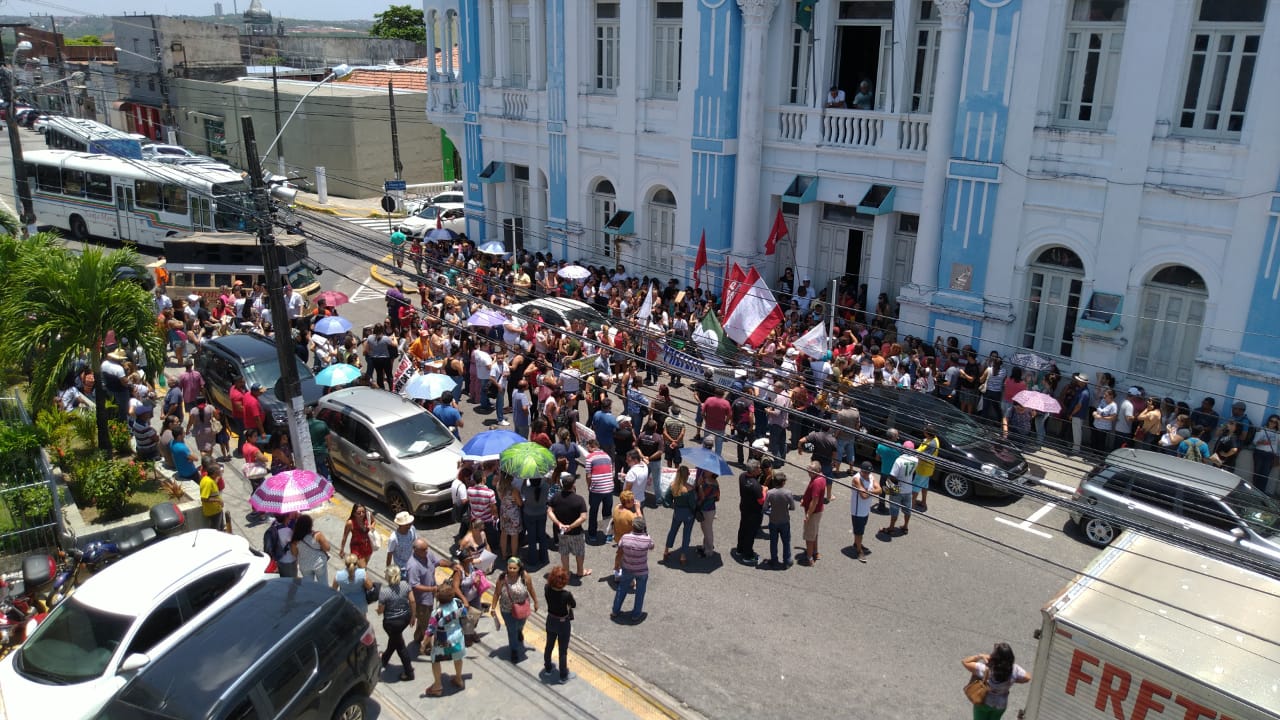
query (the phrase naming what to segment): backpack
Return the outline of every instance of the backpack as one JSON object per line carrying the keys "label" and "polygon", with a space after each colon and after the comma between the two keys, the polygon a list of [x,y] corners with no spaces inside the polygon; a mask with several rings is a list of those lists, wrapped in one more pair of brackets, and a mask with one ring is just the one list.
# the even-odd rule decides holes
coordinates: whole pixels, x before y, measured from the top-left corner
{"label": "backpack", "polygon": [[751,421],[754,407],[752,401],[745,396],[740,396],[734,400],[732,405],[733,415],[735,423],[745,423]]}
{"label": "backpack", "polygon": [[263,536],[263,550],[265,554],[273,560],[279,561],[286,552],[286,548],[281,540],[278,532],[283,526],[277,521],[272,521]]}

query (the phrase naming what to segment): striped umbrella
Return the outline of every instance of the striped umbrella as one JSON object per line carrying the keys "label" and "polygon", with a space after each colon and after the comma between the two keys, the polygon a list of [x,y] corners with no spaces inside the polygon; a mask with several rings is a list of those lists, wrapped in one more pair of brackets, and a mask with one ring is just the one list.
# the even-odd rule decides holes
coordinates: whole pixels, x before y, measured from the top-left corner
{"label": "striped umbrella", "polygon": [[275,474],[268,477],[259,485],[250,498],[250,505],[255,511],[272,514],[284,514],[309,510],[322,505],[334,494],[332,483],[313,471],[298,469]]}

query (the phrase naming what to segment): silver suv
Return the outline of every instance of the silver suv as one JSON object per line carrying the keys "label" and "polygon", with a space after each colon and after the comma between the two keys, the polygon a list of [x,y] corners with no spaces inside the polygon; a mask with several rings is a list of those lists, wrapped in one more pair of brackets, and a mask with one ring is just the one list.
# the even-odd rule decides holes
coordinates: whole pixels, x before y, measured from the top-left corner
{"label": "silver suv", "polygon": [[369,387],[353,387],[324,395],[317,403],[316,416],[327,424],[332,432],[327,441],[334,479],[342,479],[375,496],[385,498],[390,515],[405,511],[419,515],[438,515],[448,513],[452,506],[451,487],[461,456],[460,446],[452,434],[434,415],[399,395]]}
{"label": "silver suv", "polygon": [[[1082,479],[1073,497],[1077,504],[1070,514],[1089,542],[1099,547],[1108,545],[1122,530],[1109,517],[1123,517],[1124,524],[1139,527],[1154,527],[1184,535],[1191,541],[1219,547],[1233,554],[1251,555],[1280,570],[1280,504],[1231,472],[1171,455],[1141,450],[1121,449],[1111,453]],[[1081,504],[1100,508],[1108,517],[1099,517],[1079,509]]]}

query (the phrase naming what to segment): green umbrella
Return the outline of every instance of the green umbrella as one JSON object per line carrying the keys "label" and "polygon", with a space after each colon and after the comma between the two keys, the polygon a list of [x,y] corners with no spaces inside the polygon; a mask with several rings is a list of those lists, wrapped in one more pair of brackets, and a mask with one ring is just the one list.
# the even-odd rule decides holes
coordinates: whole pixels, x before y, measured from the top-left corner
{"label": "green umbrella", "polygon": [[530,442],[523,442],[514,445],[503,451],[499,457],[501,469],[516,478],[530,478],[543,476],[554,468],[555,462],[554,455],[546,448],[538,443]]}

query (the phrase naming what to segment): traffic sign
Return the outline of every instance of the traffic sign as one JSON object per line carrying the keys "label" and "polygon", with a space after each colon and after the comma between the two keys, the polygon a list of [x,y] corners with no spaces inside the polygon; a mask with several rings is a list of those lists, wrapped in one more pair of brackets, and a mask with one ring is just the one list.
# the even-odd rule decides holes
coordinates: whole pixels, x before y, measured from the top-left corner
{"label": "traffic sign", "polygon": [[397,202],[395,198],[390,195],[384,195],[380,202],[381,208],[387,213],[394,212],[397,206]]}
{"label": "traffic sign", "polygon": [[384,190],[388,192],[395,191],[405,191],[407,188],[407,182],[404,180],[390,180],[384,182]]}

